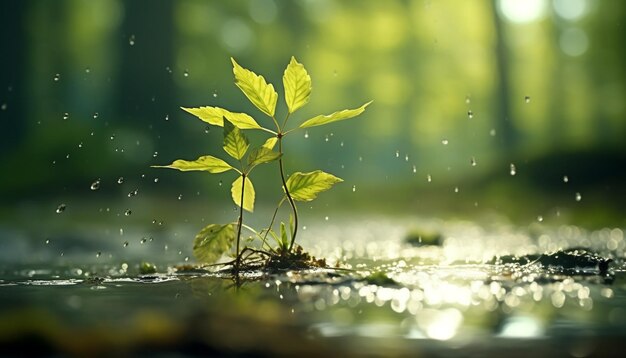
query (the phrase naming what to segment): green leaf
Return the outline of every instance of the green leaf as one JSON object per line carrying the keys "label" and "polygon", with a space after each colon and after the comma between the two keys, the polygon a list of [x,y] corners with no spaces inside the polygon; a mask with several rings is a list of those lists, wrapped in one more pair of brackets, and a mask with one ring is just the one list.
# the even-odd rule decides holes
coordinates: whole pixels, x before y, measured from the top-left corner
{"label": "green leaf", "polygon": [[267,139],[265,143],[261,146],[271,149],[273,149],[274,148],[278,140],[278,138],[276,137],[272,137],[268,139]]}
{"label": "green leaf", "polygon": [[276,152],[271,149],[264,146],[255,149],[251,151],[250,155],[248,157],[248,161],[250,168],[260,164],[270,162],[280,158],[281,154]]}
{"label": "green leaf", "polygon": [[229,155],[235,159],[240,160],[244,157],[249,147],[249,142],[247,138],[240,129],[236,127],[226,119],[224,122],[224,135],[223,148]]}
{"label": "green leaf", "polygon": [[303,201],[310,201],[316,198],[318,193],[328,190],[336,183],[342,182],[343,180],[328,173],[326,173],[320,170],[317,170],[312,172],[306,173],[297,172],[292,174],[288,179],[286,183],[290,194],[294,200]]}
{"label": "green leaf", "polygon": [[171,165],[160,166],[156,165],[151,167],[158,168],[167,168],[176,169],[182,171],[207,171],[210,173],[220,173],[225,172],[234,168],[226,162],[221,159],[212,156],[206,155],[208,156],[201,156],[196,160],[192,161],[182,160],[183,159],[175,160]]}
{"label": "green leaf", "polygon": [[203,228],[195,237],[193,249],[193,253],[197,260],[204,263],[215,263],[226,251],[230,250],[235,239],[235,232],[233,224],[220,225],[218,224],[210,224]]}
{"label": "green leaf", "polygon": [[235,76],[235,83],[255,106],[264,113],[271,117],[274,116],[278,95],[274,89],[273,85],[267,83],[263,76],[258,75],[251,71],[242,67],[232,58],[231,59],[233,66],[233,72]]}
{"label": "green leaf", "polygon": [[285,248],[287,248],[289,245],[289,241],[286,230],[284,222],[281,222],[280,227],[281,246]]}
{"label": "green leaf", "polygon": [[[255,191],[252,183],[248,177],[245,177],[245,182],[244,181],[244,177],[240,176],[232,183],[231,192],[232,198],[234,202],[237,206],[241,206],[242,196],[242,188],[244,191],[243,194],[243,209],[253,213],[255,196]],[[242,183],[246,184],[243,184],[243,189],[242,187]]]}
{"label": "green leaf", "polygon": [[293,55],[290,62],[284,72],[283,78],[283,82],[285,93],[285,100],[290,114],[294,112],[308,103],[312,87],[311,82],[311,78],[302,64],[297,62]]}
{"label": "green leaf", "polygon": [[360,107],[355,109],[344,110],[333,113],[329,115],[319,115],[308,120],[301,124],[299,128],[304,128],[318,126],[338,121],[347,119],[352,118],[359,115],[364,112],[365,109],[372,101],[366,103]]}
{"label": "green leaf", "polygon": [[223,119],[225,117],[238,128],[243,129],[261,129],[261,126],[250,116],[248,114],[231,112],[223,108],[206,106],[204,107],[190,108],[180,107],[185,111],[197,117],[203,121],[212,125],[223,126]]}

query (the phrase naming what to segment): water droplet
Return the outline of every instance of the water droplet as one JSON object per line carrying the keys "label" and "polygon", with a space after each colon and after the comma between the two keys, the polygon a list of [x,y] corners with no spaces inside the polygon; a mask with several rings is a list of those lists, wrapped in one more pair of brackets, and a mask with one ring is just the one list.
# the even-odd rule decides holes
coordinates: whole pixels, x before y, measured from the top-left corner
{"label": "water droplet", "polygon": [[88,67],[85,68],[85,73],[89,74],[91,71],[92,70]]}
{"label": "water droplet", "polygon": [[325,221],[328,221],[329,219],[329,217],[327,216],[325,216]]}
{"label": "water droplet", "polygon": [[145,237],[140,240],[140,244],[143,244],[147,242],[147,240]]}
{"label": "water droplet", "polygon": [[168,244],[164,245],[164,251],[168,251],[169,249],[168,245],[166,245]]}
{"label": "water droplet", "polygon": [[184,77],[188,77],[189,75],[189,74],[188,70],[185,70],[183,74]]}
{"label": "water droplet", "polygon": [[446,139],[444,139],[440,142],[444,145],[448,145],[449,143],[450,142]]}
{"label": "water droplet", "polygon": [[469,95],[465,97],[465,102],[466,104],[470,104],[471,100],[471,98]]}
{"label": "water droplet", "polygon": [[138,193],[138,189],[136,189],[128,193],[128,197],[132,197],[137,195]]}
{"label": "water droplet", "polygon": [[69,113],[66,112],[64,113],[62,118],[65,120],[69,119]]}
{"label": "water droplet", "polygon": [[352,190],[352,192],[356,192],[356,185],[353,185]]}
{"label": "water droplet", "polygon": [[455,193],[458,193],[459,192],[459,188],[457,187],[455,187],[454,190]]}
{"label": "water droplet", "polygon": [[155,159],[158,155],[158,151],[156,151],[153,153],[153,157],[155,157]]}
{"label": "water droplet", "polygon": [[153,240],[153,237],[149,237],[149,242],[153,242],[154,238]]}
{"label": "water droplet", "polygon": [[569,179],[567,175],[563,176],[563,181],[564,183],[568,183],[569,181]]}
{"label": "water droplet", "polygon": [[409,157],[407,153],[405,156],[405,161],[408,162],[409,161]]}
{"label": "water droplet", "polygon": [[329,137],[327,134],[325,137],[325,142],[328,142],[329,141]]}
{"label": "water droplet", "polygon": [[178,196],[178,200],[182,200],[183,196],[184,195],[180,194]]}
{"label": "water droplet", "polygon": [[184,259],[185,262],[188,262],[189,261],[189,257],[187,255]]}
{"label": "water droplet", "polygon": [[110,136],[110,140],[114,140],[115,138],[115,134],[113,134]]}
{"label": "water droplet", "polygon": [[154,183],[158,183],[159,182],[159,178],[154,178]]}
{"label": "water droplet", "polygon": [[168,66],[166,66],[165,69],[167,72],[171,74],[173,72],[171,68]]}
{"label": "water droplet", "polygon": [[474,117],[474,114],[470,109],[467,113],[468,118],[471,119]]}
{"label": "water droplet", "polygon": [[169,114],[166,114],[165,117],[165,121],[169,121]]}
{"label": "water droplet", "polygon": [[544,219],[543,216],[539,215],[538,217],[537,215],[537,221],[539,222],[543,222]]}
{"label": "water droplet", "polygon": [[49,244],[50,243],[50,239],[46,239],[45,242],[45,244]]}
{"label": "water droplet", "polygon": [[124,214],[126,216],[130,216],[132,213],[133,212],[129,209],[127,209]]}
{"label": "water droplet", "polygon": [[119,177],[117,180],[118,185],[119,184],[122,184],[124,182],[124,178],[123,177]]}
{"label": "water droplet", "polygon": [[340,143],[341,148],[342,147],[344,147],[344,143],[342,140]]}
{"label": "water droplet", "polygon": [[582,196],[578,191],[575,195],[575,199],[578,203],[579,202],[582,200]]}
{"label": "water droplet", "polygon": [[530,96],[526,96],[524,97],[525,103],[530,103]]}
{"label": "water droplet", "polygon": [[60,80],[61,76],[59,73],[56,73],[53,78],[54,81],[57,82]]}
{"label": "water droplet", "polygon": [[475,157],[472,156],[470,160],[471,167],[472,166],[476,166],[477,164]]}
{"label": "water droplet", "polygon": [[130,46],[134,46],[135,44],[135,36],[134,34],[130,36],[129,39],[129,44]]}
{"label": "water droplet", "polygon": [[303,228],[303,230],[307,230],[307,226],[303,226],[302,230]]}
{"label": "water droplet", "polygon": [[123,247],[128,247],[129,243],[130,242],[126,241],[123,243]]}
{"label": "water droplet", "polygon": [[218,95],[217,91],[214,91],[213,93],[213,97],[216,98],[218,97]]}
{"label": "water droplet", "polygon": [[430,182],[428,183],[432,182],[432,178],[430,174],[428,174],[427,177],[427,182]]}
{"label": "water droplet", "polygon": [[96,258],[99,258],[101,256],[101,252],[99,250],[96,254]]}
{"label": "water droplet", "polygon": [[83,143],[81,141],[78,146],[78,148],[82,148],[83,147]]}
{"label": "water droplet", "polygon": [[64,203],[60,204],[59,204],[56,209],[56,213],[61,213],[65,211],[66,209],[66,204],[62,204]]}
{"label": "water droplet", "polygon": [[305,139],[309,138],[309,136],[308,131],[305,131],[304,136]]}
{"label": "water droplet", "polygon": [[396,158],[399,158],[400,154],[398,150],[396,150],[395,155]]}
{"label": "water droplet", "polygon": [[222,180],[219,180],[218,185],[218,186],[222,186],[223,184]]}
{"label": "water droplet", "polygon": [[413,165],[412,168],[412,172],[414,173],[418,172],[417,171],[416,165]]}
{"label": "water droplet", "polygon": [[3,111],[7,109],[7,104],[5,103],[3,103],[0,108],[2,109],[0,110],[4,110]]}
{"label": "water droplet", "polygon": [[516,167],[512,162],[510,165],[510,174],[511,176],[515,176],[516,174]]}
{"label": "water droplet", "polygon": [[495,129],[491,129],[489,133],[491,135],[489,136],[494,136],[496,135],[496,131]]}
{"label": "water droplet", "polygon": [[363,161],[363,157],[361,156],[359,156],[358,159],[359,162],[362,162]]}
{"label": "water droplet", "polygon": [[210,132],[210,126],[206,126],[204,131],[205,131],[206,134],[209,134]]}
{"label": "water droplet", "polygon": [[94,191],[99,189],[100,187],[100,179],[95,180],[92,184],[91,183],[90,189]]}

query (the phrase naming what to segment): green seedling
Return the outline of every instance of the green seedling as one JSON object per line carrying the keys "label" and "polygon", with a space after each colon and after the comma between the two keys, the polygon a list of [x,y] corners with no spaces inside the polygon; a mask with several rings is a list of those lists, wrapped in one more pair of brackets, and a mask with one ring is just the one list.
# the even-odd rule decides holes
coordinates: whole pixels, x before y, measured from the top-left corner
{"label": "green seedling", "polygon": [[[195,160],[177,160],[169,165],[153,167],[176,169],[182,171],[204,171],[214,174],[232,171],[238,174],[231,187],[232,200],[239,208],[239,215],[236,222],[225,224],[210,224],[203,228],[195,237],[193,252],[198,261],[209,264],[215,262],[235,245],[234,271],[238,273],[244,260],[252,261],[264,257],[267,263],[280,261],[282,266],[291,258],[315,261],[298,246],[294,248],[298,226],[297,201],[310,201],[343,179],[317,169],[311,172],[296,172],[286,176],[283,160],[284,153],[283,138],[298,130],[327,124],[355,117],[362,114],[371,101],[357,108],[339,111],[326,115],[319,115],[304,121],[299,126],[288,129],[287,125],[292,114],[308,103],[311,93],[311,78],[302,64],[292,57],[283,75],[284,94],[288,112],[282,122],[277,121],[275,114],[278,97],[273,85],[266,82],[264,77],[242,67],[231,57],[235,83],[252,103],[273,122],[274,128],[262,127],[253,117],[245,113],[236,113],[217,107],[181,108],[210,125],[223,127],[223,149],[237,165],[232,165],[222,159],[208,155],[202,156]],[[260,231],[256,231],[243,223],[244,211],[253,212],[256,195],[250,176],[256,166],[278,160],[280,181],[284,194],[278,203],[268,227]],[[243,130],[259,130],[267,133],[271,136],[262,144],[250,150],[250,143]],[[289,232],[284,222],[280,222],[278,234],[273,229],[278,210],[286,202],[290,203],[291,213],[289,217]],[[251,231],[260,244],[260,249],[247,246],[241,250],[241,237],[243,227]],[[269,243],[268,239],[276,241],[274,246]]]}

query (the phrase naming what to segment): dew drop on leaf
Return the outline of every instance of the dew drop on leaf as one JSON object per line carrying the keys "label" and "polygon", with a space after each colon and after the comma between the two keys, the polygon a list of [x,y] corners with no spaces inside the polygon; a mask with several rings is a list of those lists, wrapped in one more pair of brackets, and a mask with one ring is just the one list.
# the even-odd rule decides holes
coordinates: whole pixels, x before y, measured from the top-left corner
{"label": "dew drop on leaf", "polygon": [[579,202],[582,200],[582,196],[578,191],[575,195],[575,199],[578,203]]}
{"label": "dew drop on leaf", "polygon": [[516,174],[516,168],[515,164],[511,163],[510,166],[510,174],[511,176],[515,176]]}
{"label": "dew drop on leaf", "polygon": [[99,189],[100,187],[100,179],[98,179],[92,183],[90,187],[90,189],[94,191]]}
{"label": "dew drop on leaf", "polygon": [[59,204],[56,209],[56,213],[61,213],[65,211],[66,209],[66,204],[62,204],[64,203],[60,204]]}

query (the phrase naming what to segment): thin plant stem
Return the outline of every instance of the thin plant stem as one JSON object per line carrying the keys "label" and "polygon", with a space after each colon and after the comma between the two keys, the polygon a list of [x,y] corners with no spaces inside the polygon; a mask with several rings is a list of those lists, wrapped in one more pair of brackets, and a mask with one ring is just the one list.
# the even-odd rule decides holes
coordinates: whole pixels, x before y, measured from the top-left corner
{"label": "thin plant stem", "polygon": [[266,244],[266,239],[268,234],[272,227],[273,227],[276,216],[279,209],[282,205],[285,199],[285,197],[283,197],[279,202],[276,207],[269,225],[268,228],[263,236],[262,241],[263,244]]}
{"label": "thin plant stem", "polygon": [[237,256],[235,264],[235,271],[238,276],[241,261],[240,250],[240,241],[243,219],[243,210],[244,201],[245,185],[246,175],[242,173],[242,186],[240,204],[239,216],[237,226],[237,233],[236,250]]}
{"label": "thin plant stem", "polygon": [[282,136],[279,134],[278,139],[279,152],[281,155],[279,159],[279,166],[281,178],[284,190],[289,203],[292,209],[294,216],[294,226],[293,230],[290,244],[287,252],[291,252],[295,241],[298,227],[298,215],[296,206],[294,201],[287,187],[286,182],[284,171],[283,161],[282,140]]}

